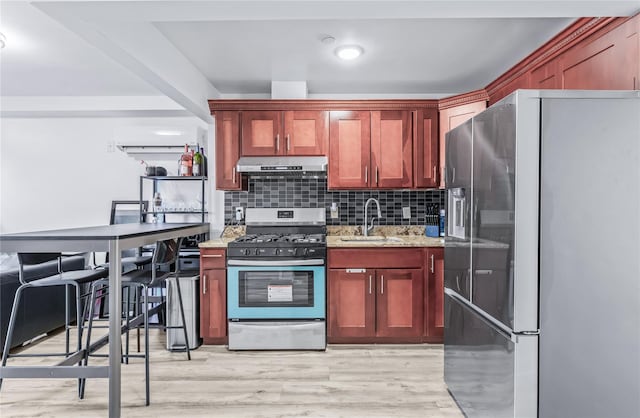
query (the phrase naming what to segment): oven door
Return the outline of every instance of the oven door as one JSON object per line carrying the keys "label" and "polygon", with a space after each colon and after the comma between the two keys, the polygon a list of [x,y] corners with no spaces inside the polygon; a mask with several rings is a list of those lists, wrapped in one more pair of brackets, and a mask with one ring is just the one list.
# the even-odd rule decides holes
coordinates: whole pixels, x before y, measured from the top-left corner
{"label": "oven door", "polygon": [[283,265],[298,263],[302,261],[310,264],[308,260],[297,260],[272,262],[243,260],[229,260],[227,271],[227,302],[228,318],[232,320],[237,319],[325,319],[325,265]]}

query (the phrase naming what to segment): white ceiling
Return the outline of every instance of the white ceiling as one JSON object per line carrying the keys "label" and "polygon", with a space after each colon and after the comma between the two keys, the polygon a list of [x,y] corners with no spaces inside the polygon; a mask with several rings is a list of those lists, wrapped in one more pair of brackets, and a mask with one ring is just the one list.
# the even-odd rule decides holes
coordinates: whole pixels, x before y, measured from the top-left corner
{"label": "white ceiling", "polygon": [[[222,94],[241,94],[270,93],[271,81],[307,81],[310,94],[370,93],[393,94],[448,94],[474,90],[483,87],[568,25],[573,19],[561,18],[495,19],[394,19],[360,20],[178,22],[156,24],[161,31],[207,78]],[[360,59],[346,62],[339,60],[333,52],[341,44],[359,44],[366,50]],[[320,40],[323,34],[331,34],[337,41],[332,45],[325,45]]]}
{"label": "white ceiling", "polygon": [[[640,12],[640,0],[619,1],[447,0],[360,0],[326,1],[313,0],[107,1],[84,0],[64,1],[0,1],[0,31],[7,36],[7,47],[0,52],[0,95],[8,96],[166,96],[183,108],[204,120],[210,119],[206,102],[209,98],[270,94],[270,81],[306,81],[312,97],[348,95],[367,97],[441,97],[483,87],[580,16],[627,16]],[[365,55],[353,62],[340,62],[333,54],[334,47],[344,43],[359,43],[365,48]],[[325,45],[319,40],[324,33],[336,37],[335,45]]]}

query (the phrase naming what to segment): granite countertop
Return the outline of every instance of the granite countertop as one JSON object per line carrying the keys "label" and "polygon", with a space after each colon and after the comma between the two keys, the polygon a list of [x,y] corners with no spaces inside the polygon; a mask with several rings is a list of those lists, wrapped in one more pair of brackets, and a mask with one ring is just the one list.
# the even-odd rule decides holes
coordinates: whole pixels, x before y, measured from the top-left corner
{"label": "granite countertop", "polygon": [[[362,241],[358,240],[362,235],[362,230],[361,226],[327,226],[327,248],[348,248],[361,247],[373,248],[396,247],[443,247],[444,243],[442,238],[434,238],[424,236],[424,226],[376,226],[370,235],[374,239],[381,239],[378,241]],[[199,244],[199,248],[226,248],[228,243],[245,234],[245,226],[226,226],[224,230],[209,240]],[[354,239],[353,241],[343,241],[345,240]]]}
{"label": "granite countertop", "polygon": [[245,226],[226,226],[223,231],[219,231],[218,234],[212,233],[210,240],[203,242],[199,244],[199,248],[226,248],[228,243],[241,236],[245,234]]}
{"label": "granite countertop", "polygon": [[[444,247],[444,240],[441,238],[435,238],[424,236],[424,226],[376,226],[369,236],[375,240],[369,241],[360,241],[362,234],[362,230],[361,226],[327,226],[327,248],[352,248],[356,247],[360,248],[364,247],[371,248],[400,247]],[[376,242],[375,239],[381,239]]]}

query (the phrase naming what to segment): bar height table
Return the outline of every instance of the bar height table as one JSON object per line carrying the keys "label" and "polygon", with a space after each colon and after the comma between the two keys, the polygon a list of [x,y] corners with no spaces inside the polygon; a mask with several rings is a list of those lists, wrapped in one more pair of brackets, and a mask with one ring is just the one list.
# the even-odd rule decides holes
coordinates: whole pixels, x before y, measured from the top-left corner
{"label": "bar height table", "polygon": [[[72,251],[81,252],[106,251],[110,252],[109,263],[109,285],[111,289],[119,289],[121,285],[121,251],[155,243],[160,240],[173,239],[209,232],[209,223],[184,223],[144,224],[121,224],[54,230],[0,235],[0,252],[55,252]],[[109,417],[120,417],[121,407],[121,309],[121,292],[112,290],[109,294],[109,305],[111,312],[109,319],[109,366],[73,366],[67,361],[58,366],[32,367],[14,367],[8,366],[0,368],[0,378],[66,378],[109,377]]]}

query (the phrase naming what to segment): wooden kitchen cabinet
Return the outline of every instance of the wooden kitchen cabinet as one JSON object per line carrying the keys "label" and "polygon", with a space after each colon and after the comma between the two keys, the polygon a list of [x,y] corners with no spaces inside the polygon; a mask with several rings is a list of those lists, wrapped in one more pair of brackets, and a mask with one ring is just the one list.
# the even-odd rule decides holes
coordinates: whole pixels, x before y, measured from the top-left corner
{"label": "wooden kitchen cabinet", "polygon": [[328,188],[353,188],[360,189],[369,187],[371,142],[371,117],[369,111],[330,111],[330,120]]}
{"label": "wooden kitchen cabinet", "polygon": [[368,272],[364,269],[329,269],[328,293],[329,311],[328,337],[358,337],[363,338],[375,336],[375,298],[372,272]]}
{"label": "wooden kitchen cabinet", "polygon": [[413,158],[411,124],[411,115],[409,111],[382,110],[378,111],[330,111],[329,174],[328,186],[335,189],[394,188],[410,188],[413,184]]}
{"label": "wooden kitchen cabinet", "polygon": [[371,172],[369,176],[369,187],[376,188],[410,188],[413,184],[413,157],[411,123],[411,113],[407,111],[387,111],[371,111],[371,157],[370,162]]}
{"label": "wooden kitchen cabinet", "polygon": [[425,109],[412,112],[413,122],[413,145],[414,167],[414,186],[417,188],[437,188],[439,185],[439,165],[438,142],[438,113],[436,109]]}
{"label": "wooden kitchen cabinet", "polygon": [[396,343],[422,342],[424,327],[424,273],[422,267],[424,263],[424,254],[422,249],[385,249],[333,249],[329,251],[328,300],[328,342],[333,343],[383,342]]}
{"label": "wooden kitchen cabinet", "polygon": [[324,155],[326,144],[328,140],[328,111],[302,111],[292,110],[290,111],[247,111],[242,113],[242,156],[266,156],[289,155],[293,156],[310,155]]}
{"label": "wooden kitchen cabinet", "polygon": [[429,248],[426,250],[427,260],[427,276],[425,296],[425,342],[436,343],[443,343],[444,319],[444,248]]}
{"label": "wooden kitchen cabinet", "polygon": [[242,113],[242,152],[242,156],[265,156],[281,154],[284,138],[281,137],[281,111],[247,111]]}
{"label": "wooden kitchen cabinet", "polygon": [[227,339],[226,286],[226,267],[225,257],[226,251],[222,249],[201,249],[201,253],[200,276],[201,280],[200,291],[200,334],[205,344],[227,344]]}
{"label": "wooden kitchen cabinet", "polygon": [[376,274],[377,299],[376,310],[376,336],[383,337],[420,337],[423,333],[423,313],[424,309],[423,298],[423,269],[377,269]]}
{"label": "wooden kitchen cabinet", "polygon": [[240,190],[243,186],[243,180],[240,174],[236,172],[236,167],[240,152],[240,112],[232,111],[221,111],[216,113],[216,188],[219,190]]}
{"label": "wooden kitchen cabinet", "polygon": [[326,155],[326,149],[329,137],[329,113],[326,111],[283,111],[284,127],[283,133],[285,138],[284,155],[301,156],[319,156]]}

